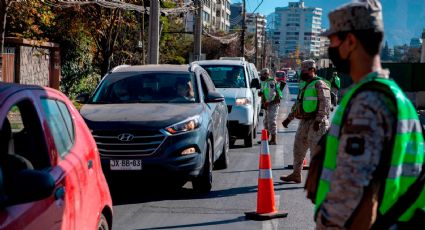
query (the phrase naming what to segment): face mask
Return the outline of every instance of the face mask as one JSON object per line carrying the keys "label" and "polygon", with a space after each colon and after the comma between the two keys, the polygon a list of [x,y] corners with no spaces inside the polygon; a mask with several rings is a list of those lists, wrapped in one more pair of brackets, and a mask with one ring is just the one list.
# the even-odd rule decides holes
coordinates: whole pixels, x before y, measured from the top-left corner
{"label": "face mask", "polygon": [[307,81],[311,78],[309,74],[310,73],[301,73],[300,76],[301,80],[306,81]]}
{"label": "face mask", "polygon": [[349,74],[350,72],[350,62],[349,58],[351,54],[351,52],[348,56],[347,59],[342,59],[339,53],[339,47],[342,45],[340,45],[336,47],[329,47],[328,50],[328,54],[330,59],[335,66],[337,71],[341,73]]}

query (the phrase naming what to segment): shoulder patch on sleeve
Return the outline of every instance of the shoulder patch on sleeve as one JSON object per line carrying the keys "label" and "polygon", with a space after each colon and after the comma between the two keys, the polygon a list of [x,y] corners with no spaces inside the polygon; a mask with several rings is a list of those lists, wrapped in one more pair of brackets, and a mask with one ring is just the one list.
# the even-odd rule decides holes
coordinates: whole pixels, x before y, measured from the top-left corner
{"label": "shoulder patch on sleeve", "polygon": [[349,118],[345,124],[344,125],[346,132],[351,133],[358,133],[364,131],[370,131],[372,122],[370,119],[362,117],[363,118]]}
{"label": "shoulder patch on sleeve", "polygon": [[361,155],[364,153],[365,145],[365,141],[363,137],[351,137],[347,139],[347,141],[345,150],[347,153],[347,154],[355,156]]}

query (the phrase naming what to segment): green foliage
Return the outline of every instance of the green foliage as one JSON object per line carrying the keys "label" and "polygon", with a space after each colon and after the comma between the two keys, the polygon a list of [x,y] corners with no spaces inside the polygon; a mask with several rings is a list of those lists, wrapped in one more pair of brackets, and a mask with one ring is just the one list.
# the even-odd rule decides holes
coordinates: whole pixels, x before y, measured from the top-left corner
{"label": "green foliage", "polygon": [[[73,99],[82,92],[92,93],[100,79],[110,68],[123,64],[139,65],[147,52],[148,42],[148,28],[149,14],[140,15],[138,12],[104,8],[93,4],[63,8],[59,7],[59,0],[27,0],[14,2],[9,10],[7,22],[6,36],[20,37],[33,40],[54,42],[60,44],[61,60],[61,90]],[[161,17],[160,63],[179,64],[188,63],[189,54],[193,48],[193,36],[180,33],[168,33],[173,32],[185,31],[183,17],[170,15]],[[171,0],[162,0],[160,8],[171,8],[176,7],[176,2]],[[143,55],[138,45],[139,40],[143,41],[145,55]],[[143,3],[139,0],[125,0],[125,2],[139,5]],[[143,31],[141,31],[141,20],[142,16],[145,22]],[[144,0],[145,6],[149,7],[149,0]],[[144,34],[143,39],[140,34]]]}

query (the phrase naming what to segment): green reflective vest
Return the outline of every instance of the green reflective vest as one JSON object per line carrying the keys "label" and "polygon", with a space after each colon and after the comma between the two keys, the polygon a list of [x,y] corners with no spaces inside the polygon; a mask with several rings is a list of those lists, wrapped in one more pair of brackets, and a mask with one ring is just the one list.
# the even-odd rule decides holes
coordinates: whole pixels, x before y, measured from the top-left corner
{"label": "green reflective vest", "polygon": [[304,87],[301,93],[302,102],[302,106],[304,113],[312,113],[317,111],[318,107],[318,92],[315,86],[317,82],[318,81],[322,79],[319,77],[314,77],[313,80]]}
{"label": "green reflective vest", "polygon": [[[263,97],[264,101],[269,102],[273,101],[275,99],[276,93],[278,94],[281,99],[283,95],[281,88],[280,90],[280,84],[273,79],[275,78],[269,78],[261,83],[261,89],[263,93]],[[271,88],[271,83],[274,83],[274,89]]]}
{"label": "green reflective vest", "polygon": [[[342,128],[344,114],[352,96],[366,84],[372,82],[384,85],[393,93],[396,99],[397,117],[397,125],[392,152],[384,152],[381,154],[391,154],[391,164],[385,182],[383,197],[379,206],[379,211],[382,215],[386,213],[398,199],[409,187],[416,179],[420,173],[422,165],[424,161],[424,140],[421,129],[421,125],[415,108],[399,87],[394,81],[379,77],[377,72],[370,74],[363,80],[357,84],[343,97],[342,101],[333,118],[331,127],[326,141],[326,153],[322,172],[319,183],[318,192],[316,198],[316,213],[325,199],[330,189],[330,179],[336,167],[339,142],[339,135]],[[421,194],[414,204],[400,217],[398,221],[407,221],[411,219],[416,209],[425,209],[425,189]]]}
{"label": "green reflective vest", "polygon": [[340,78],[337,76],[333,76],[331,79],[331,84],[332,82],[334,86],[338,89],[340,89]]}

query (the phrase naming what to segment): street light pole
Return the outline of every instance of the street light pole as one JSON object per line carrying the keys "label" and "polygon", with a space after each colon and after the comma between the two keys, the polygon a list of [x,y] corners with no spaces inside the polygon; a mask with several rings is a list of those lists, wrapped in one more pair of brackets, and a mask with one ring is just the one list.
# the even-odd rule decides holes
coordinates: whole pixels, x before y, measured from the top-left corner
{"label": "street light pole", "polygon": [[199,61],[201,59],[202,45],[202,35],[203,23],[202,19],[203,7],[202,2],[201,0],[197,0],[196,3],[197,10],[196,11],[194,31],[194,53],[193,57],[195,61]]}
{"label": "street light pole", "polygon": [[245,57],[245,39],[246,21],[246,0],[243,0],[242,15],[243,18],[242,23],[241,40],[241,56],[244,57]]}
{"label": "street light pole", "polygon": [[151,64],[158,64],[159,60],[159,22],[160,16],[159,18],[160,11],[159,0],[151,0],[150,3],[150,10],[149,31],[149,36],[148,59],[148,63]]}
{"label": "street light pole", "polygon": [[259,15],[255,15],[255,62],[254,62],[256,67],[258,67],[258,18],[257,16]]}

